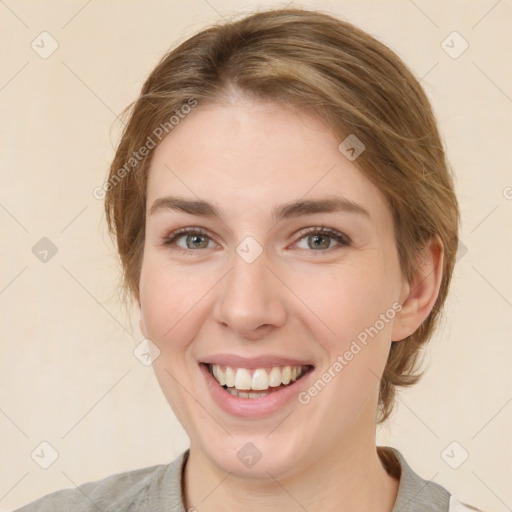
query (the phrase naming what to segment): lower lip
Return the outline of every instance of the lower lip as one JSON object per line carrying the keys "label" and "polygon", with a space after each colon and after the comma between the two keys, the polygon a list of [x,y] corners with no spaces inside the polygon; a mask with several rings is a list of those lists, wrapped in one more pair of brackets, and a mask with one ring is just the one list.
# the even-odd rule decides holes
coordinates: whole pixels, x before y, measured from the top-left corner
{"label": "lower lip", "polygon": [[229,414],[240,417],[253,418],[264,417],[272,414],[280,409],[297,397],[301,390],[305,388],[312,372],[311,369],[298,380],[291,384],[267,395],[259,398],[245,398],[233,396],[220,385],[211,374],[206,364],[200,363],[200,369],[205,377],[208,388],[213,399],[219,407]]}

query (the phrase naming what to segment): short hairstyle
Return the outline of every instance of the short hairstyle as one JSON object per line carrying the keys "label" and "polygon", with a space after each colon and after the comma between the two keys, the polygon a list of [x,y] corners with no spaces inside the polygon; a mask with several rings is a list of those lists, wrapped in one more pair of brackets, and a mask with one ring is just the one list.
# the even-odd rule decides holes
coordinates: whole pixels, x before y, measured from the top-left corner
{"label": "short hairstyle", "polygon": [[364,150],[353,164],[382,192],[393,215],[394,233],[402,273],[409,279],[413,276],[420,252],[436,237],[442,242],[444,255],[440,290],[433,309],[418,329],[403,341],[393,341],[380,384],[377,419],[379,423],[387,419],[393,408],[397,386],[409,386],[419,381],[422,349],[433,333],[446,298],[455,262],[458,243],[459,211],[452,177],[430,103],[419,82],[396,54],[374,38],[351,24],[319,11],[291,8],[257,12],[238,20],[214,24],[186,40],[162,58],[143,85],[140,96],[123,111],[129,117],[113,160],[105,190],[105,212],[110,233],[115,237],[123,271],[123,286],[126,296],[139,300],[139,284],[145,233],[146,185],[154,147],[161,140],[156,134],[170,133],[173,118],[194,101],[199,105],[227,102],[240,92],[251,98],[275,102],[298,111],[313,113],[327,123],[341,143],[348,135],[355,135],[364,145]]}

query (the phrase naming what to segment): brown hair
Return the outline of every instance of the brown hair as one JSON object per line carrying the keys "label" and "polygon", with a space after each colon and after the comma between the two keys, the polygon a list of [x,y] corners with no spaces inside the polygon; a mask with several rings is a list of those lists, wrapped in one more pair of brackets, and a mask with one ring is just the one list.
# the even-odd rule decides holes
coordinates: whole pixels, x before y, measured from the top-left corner
{"label": "brown hair", "polygon": [[401,342],[393,342],[380,385],[379,402],[379,422],[384,421],[392,411],[396,386],[410,386],[420,378],[419,367],[421,350],[432,334],[447,294],[457,252],[459,213],[451,175],[430,103],[420,85],[406,65],[387,47],[363,31],[348,23],[321,12],[294,8],[258,12],[239,20],[214,25],[196,34],[165,55],[144,83],[139,98],[124,111],[131,111],[104,187],[106,216],[110,232],[115,235],[122,265],[125,291],[139,300],[138,289],[144,243],[146,186],[153,148],[163,127],[168,134],[172,128],[172,117],[183,117],[184,106],[196,101],[199,105],[229,99],[235,90],[258,99],[275,101],[298,110],[313,112],[328,124],[341,142],[349,135],[355,135],[366,147],[354,162],[372,183],[385,195],[394,218],[395,237],[401,267],[405,276],[412,278],[418,254],[433,237],[439,237],[444,247],[444,269],[439,294],[433,310],[417,331]]}

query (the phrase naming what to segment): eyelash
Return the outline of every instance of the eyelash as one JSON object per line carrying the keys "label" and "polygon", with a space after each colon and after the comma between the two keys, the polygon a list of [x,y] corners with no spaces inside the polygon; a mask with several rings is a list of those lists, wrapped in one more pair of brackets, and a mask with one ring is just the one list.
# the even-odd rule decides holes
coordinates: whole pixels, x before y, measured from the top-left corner
{"label": "eyelash", "polygon": [[[301,232],[298,242],[310,235],[326,235],[338,242],[339,246],[328,248],[330,249],[316,251],[312,250],[309,252],[326,252],[340,247],[347,247],[351,245],[351,241],[349,237],[331,228],[322,226],[318,227],[310,228],[306,231]],[[201,228],[183,228],[178,230],[177,230],[164,237],[163,241],[163,245],[168,246],[174,245],[176,250],[184,253],[197,252],[193,249],[184,249],[174,244],[179,239],[186,235],[194,234],[207,237],[212,241],[212,238],[207,231]],[[206,250],[204,249],[200,249],[197,251]]]}

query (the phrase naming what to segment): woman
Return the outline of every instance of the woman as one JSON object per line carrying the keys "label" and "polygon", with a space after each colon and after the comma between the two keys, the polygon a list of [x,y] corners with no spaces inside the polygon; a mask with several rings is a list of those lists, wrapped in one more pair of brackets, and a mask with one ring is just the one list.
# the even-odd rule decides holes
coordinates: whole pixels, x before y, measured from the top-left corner
{"label": "woman", "polygon": [[171,463],[129,472],[49,495],[19,510],[26,512],[49,510],[162,510],[347,511],[467,510],[445,488],[417,476],[396,449],[376,446],[375,429],[392,411],[396,386],[408,386],[418,381],[419,352],[432,335],[447,294],[457,251],[459,213],[451,177],[431,107],[416,78],[392,51],[354,26],[319,12],[297,9],[269,10],[201,31],[164,57],[150,75],[133,107],[103,190],[107,217],[123,265],[125,286],[140,308],[140,328],[148,343],[157,378],[166,398],[190,438],[190,448]]}

